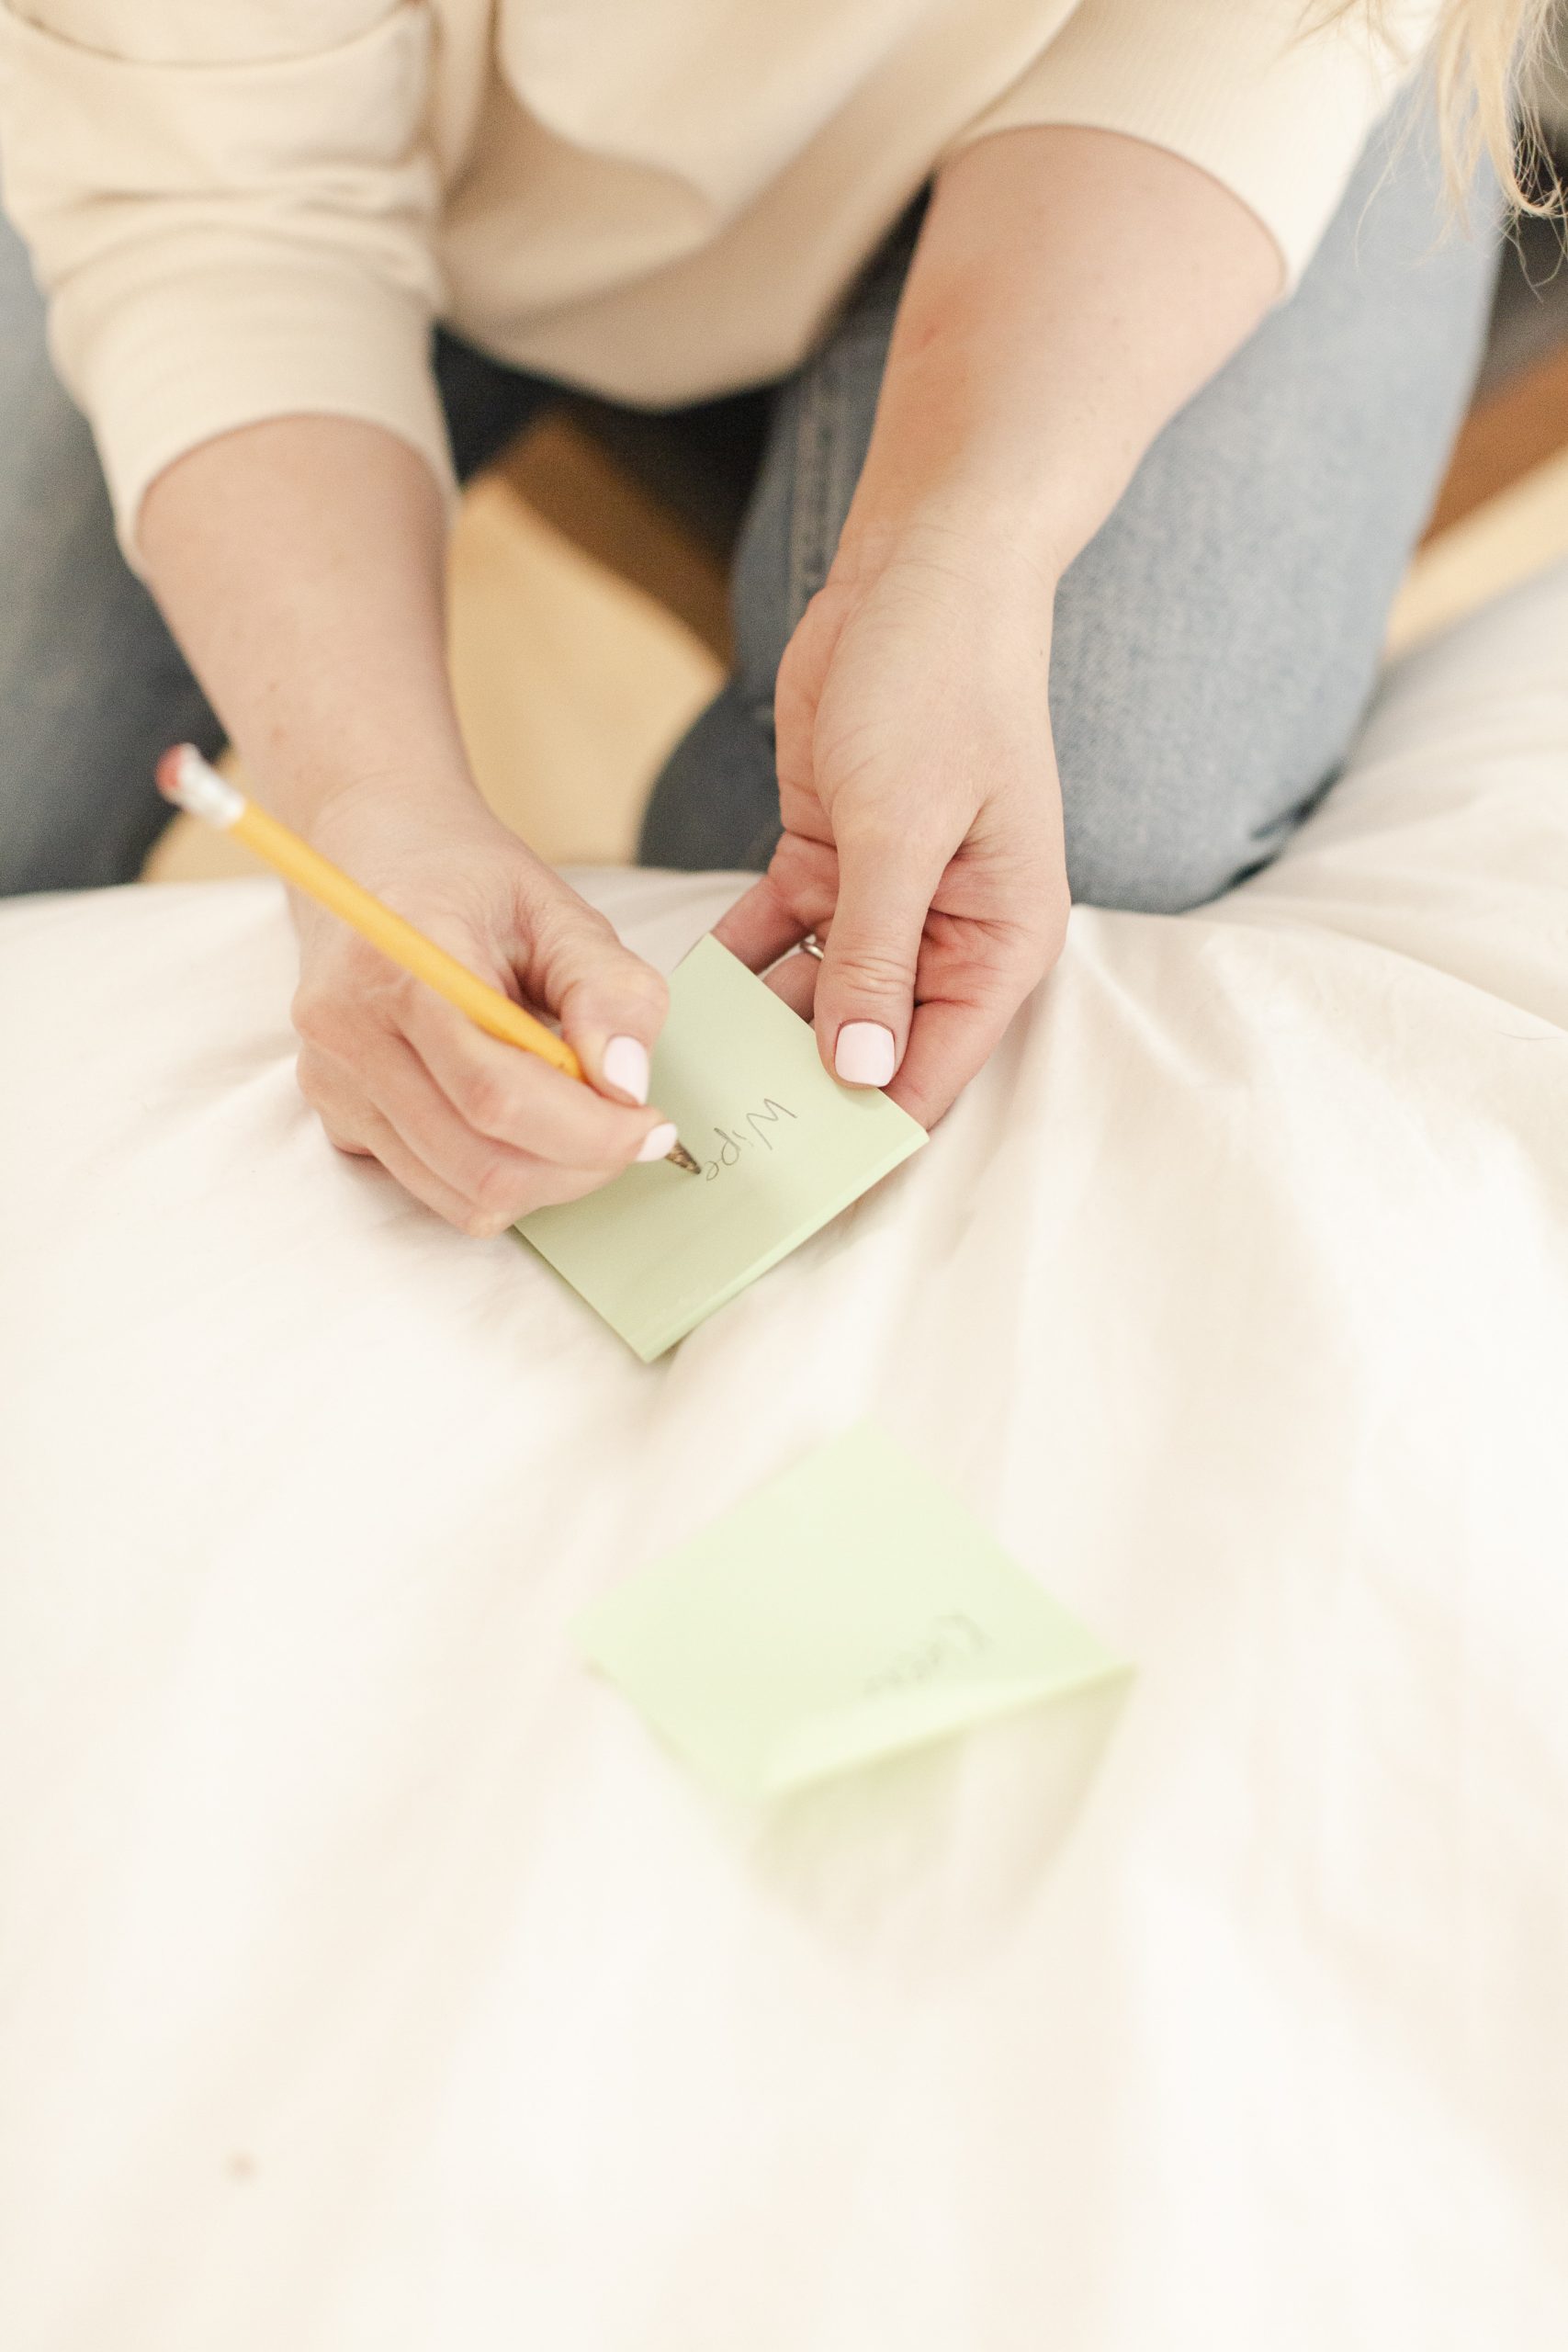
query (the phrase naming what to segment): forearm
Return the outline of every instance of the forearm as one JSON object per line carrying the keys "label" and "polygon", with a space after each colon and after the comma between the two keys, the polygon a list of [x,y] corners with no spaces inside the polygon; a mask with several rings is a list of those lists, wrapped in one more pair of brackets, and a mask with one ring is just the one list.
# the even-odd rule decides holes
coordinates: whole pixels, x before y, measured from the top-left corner
{"label": "forearm", "polygon": [[448,686],[444,639],[444,516],[439,491],[423,459],[380,426],[343,419],[303,416],[272,420],[220,436],[178,459],[152,485],[141,508],[139,537],[152,589],[215,707],[274,808],[306,831],[345,792],[407,787],[435,812],[474,800]]}
{"label": "forearm", "polygon": [[866,464],[844,533],[844,560],[852,567],[914,526],[993,529],[1029,549],[1055,578],[1105,520],[1156,433],[1246,340],[1280,288],[1280,252],[1254,213],[1206,173],[1166,151],[1108,132],[1050,128],[1003,132],[963,152],[939,176],[899,310]]}

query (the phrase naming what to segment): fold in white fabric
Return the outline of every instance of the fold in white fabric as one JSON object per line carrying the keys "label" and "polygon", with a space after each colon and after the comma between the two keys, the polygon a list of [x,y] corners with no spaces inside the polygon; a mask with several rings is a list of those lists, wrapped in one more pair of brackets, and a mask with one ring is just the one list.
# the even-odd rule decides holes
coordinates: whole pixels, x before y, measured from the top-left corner
{"label": "fold in white fabric", "polygon": [[[1568,2340],[1568,1913],[1562,1864],[1568,1818],[1568,571],[1554,573],[1402,667],[1348,777],[1272,870],[1190,918],[1076,913],[1065,961],[924,1154],[654,1369],[645,1369],[516,1241],[465,1242],[319,1137],[290,1077],[288,925],[269,882],[22,903],[0,914],[0,1252],[6,1339],[0,1396],[0,2337],[15,2352],[1259,2352],[1366,2346],[1543,2352]],[[1054,1795],[1044,1716],[769,1821],[723,1814],[572,1656],[572,1613],[827,1434],[867,1412],[939,1467],[1023,1563],[1141,1667],[1120,1723],[1069,1804]],[[719,910],[734,882],[613,873],[584,881],[637,944],[670,959]]]}

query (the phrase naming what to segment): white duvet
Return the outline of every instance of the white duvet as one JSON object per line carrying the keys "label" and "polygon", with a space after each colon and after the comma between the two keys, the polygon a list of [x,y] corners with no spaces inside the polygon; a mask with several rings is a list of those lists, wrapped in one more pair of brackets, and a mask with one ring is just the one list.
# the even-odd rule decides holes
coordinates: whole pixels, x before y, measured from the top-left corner
{"label": "white duvet", "polygon": [[[9,2352],[1558,2352],[1568,2340],[1568,571],[1559,571],[1413,660],[1390,683],[1352,773],[1273,869],[1194,917],[1075,913],[1064,964],[924,1154],[654,1369],[645,1369],[515,1240],[464,1241],[322,1142],[293,1091],[287,919],[269,882],[26,902],[0,913],[0,2340]],[[1029,1567],[1141,1668],[1099,1770],[1064,1800],[1035,1718],[771,1821],[723,1814],[574,1657],[565,1630],[579,1607],[829,1433],[868,1412],[935,1464]],[[635,944],[669,960],[727,903],[734,881],[610,873],[585,881]]]}

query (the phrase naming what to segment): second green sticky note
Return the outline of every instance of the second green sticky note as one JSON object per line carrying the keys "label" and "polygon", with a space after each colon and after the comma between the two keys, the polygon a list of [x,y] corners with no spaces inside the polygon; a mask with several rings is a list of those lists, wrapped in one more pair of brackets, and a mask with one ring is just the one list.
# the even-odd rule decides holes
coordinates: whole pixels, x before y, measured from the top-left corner
{"label": "second green sticky note", "polygon": [[581,1620],[577,1631],[587,1657],[612,1677],[666,1740],[705,1777],[742,1798],[773,1797],[1021,1708],[1125,1674],[1128,1668],[1017,1563],[946,1487],[873,1425],[863,1425],[810,1453],[673,1553],[612,1591]]}

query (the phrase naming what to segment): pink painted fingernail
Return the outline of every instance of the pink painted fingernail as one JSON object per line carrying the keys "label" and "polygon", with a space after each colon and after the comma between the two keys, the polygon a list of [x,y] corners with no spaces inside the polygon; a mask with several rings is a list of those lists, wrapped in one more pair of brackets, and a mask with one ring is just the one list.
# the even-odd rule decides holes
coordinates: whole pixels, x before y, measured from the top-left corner
{"label": "pink painted fingernail", "polygon": [[649,1162],[665,1159],[677,1140],[677,1129],[674,1124],[667,1122],[658,1125],[646,1136],[636,1156],[637,1162]]}
{"label": "pink painted fingernail", "polygon": [[893,1033],[883,1024],[864,1021],[846,1023],[840,1030],[835,1048],[834,1066],[838,1078],[852,1084],[882,1087],[893,1077],[896,1066],[896,1047]]}
{"label": "pink painted fingernail", "polygon": [[647,1102],[649,1088],[649,1057],[647,1047],[635,1037],[623,1035],[611,1037],[603,1054],[603,1074],[607,1081],[633,1098],[639,1105]]}

